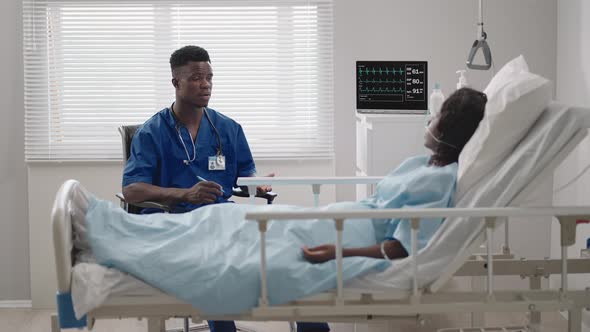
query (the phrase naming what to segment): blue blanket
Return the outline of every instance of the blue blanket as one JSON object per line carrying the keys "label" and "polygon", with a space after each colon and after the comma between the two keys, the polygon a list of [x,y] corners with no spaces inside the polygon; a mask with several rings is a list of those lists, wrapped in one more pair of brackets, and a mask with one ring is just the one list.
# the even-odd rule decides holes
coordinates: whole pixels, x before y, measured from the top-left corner
{"label": "blue blanket", "polygon": [[[207,314],[233,314],[242,312],[257,305],[260,294],[260,248],[258,227],[255,222],[243,220],[246,212],[266,210],[281,211],[299,211],[303,209],[290,206],[256,206],[232,204],[221,204],[204,207],[190,213],[174,214],[131,215],[109,202],[92,199],[87,216],[91,247],[99,263],[124,271],[192,305]],[[267,263],[269,303],[279,304],[331,289],[336,288],[335,261],[319,264],[311,264],[304,259],[301,252],[302,245],[313,246],[335,242],[335,231],[334,222],[329,220],[270,221],[267,233]],[[346,220],[343,242],[346,247],[363,247],[375,244],[374,228],[370,220]],[[374,269],[383,270],[391,264],[387,261],[373,258],[351,257],[344,259],[344,279],[350,279]],[[360,203],[340,203],[325,208],[331,209],[368,208]]]}
{"label": "blue blanket", "polygon": [[[99,263],[124,271],[192,305],[207,314],[233,314],[245,311],[257,305],[260,294],[260,243],[257,223],[243,219],[246,213],[253,211],[305,211],[306,208],[283,205],[260,206],[229,204],[210,205],[185,214],[131,215],[109,202],[91,199],[86,218],[88,225],[88,236],[93,252]],[[336,288],[336,262],[332,261],[321,264],[311,264],[303,258],[301,248],[335,242],[336,233],[333,220],[293,220],[289,221],[270,221],[267,233],[267,263],[269,300],[271,304],[280,304],[331,289]],[[430,207],[446,207],[451,202],[455,184],[457,165],[451,164],[444,167],[428,166],[428,156],[410,158],[378,184],[375,195],[360,202],[343,202],[326,206],[322,210],[331,210]],[[399,239],[405,247],[409,247],[409,228],[407,220],[368,220],[346,220],[344,229],[343,245],[350,248],[371,246],[391,237]],[[362,257],[344,257],[344,279],[348,280],[374,270],[383,270],[392,264],[387,260]],[[425,245],[443,220],[421,223],[419,247]]]}

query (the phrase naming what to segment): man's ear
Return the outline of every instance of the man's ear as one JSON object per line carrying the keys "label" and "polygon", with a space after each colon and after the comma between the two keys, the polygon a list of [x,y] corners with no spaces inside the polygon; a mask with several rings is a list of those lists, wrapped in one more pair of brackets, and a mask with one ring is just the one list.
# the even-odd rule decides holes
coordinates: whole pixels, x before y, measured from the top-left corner
{"label": "man's ear", "polygon": [[171,83],[172,81],[173,86],[176,88],[178,88],[178,80],[176,78],[172,78]]}

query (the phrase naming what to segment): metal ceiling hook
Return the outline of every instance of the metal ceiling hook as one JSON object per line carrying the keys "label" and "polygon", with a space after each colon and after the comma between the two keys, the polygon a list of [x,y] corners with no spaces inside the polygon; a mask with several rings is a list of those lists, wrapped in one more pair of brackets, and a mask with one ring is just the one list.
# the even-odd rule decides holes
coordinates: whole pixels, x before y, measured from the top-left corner
{"label": "metal ceiling hook", "polygon": [[[480,70],[489,70],[492,65],[492,57],[490,48],[486,40],[484,39],[482,40],[475,40],[470,51],[466,64],[469,69]],[[480,48],[482,50],[485,62],[484,64],[474,64],[474,60],[477,53]]]}
{"label": "metal ceiling hook", "polygon": [[[469,69],[480,70],[489,70],[492,65],[492,58],[491,51],[489,45],[486,40],[487,38],[487,34],[484,30],[483,25],[483,0],[479,0],[479,11],[478,32],[478,39],[475,40],[470,50],[466,64]],[[474,64],[474,60],[477,53],[481,48],[484,58],[485,64]]]}

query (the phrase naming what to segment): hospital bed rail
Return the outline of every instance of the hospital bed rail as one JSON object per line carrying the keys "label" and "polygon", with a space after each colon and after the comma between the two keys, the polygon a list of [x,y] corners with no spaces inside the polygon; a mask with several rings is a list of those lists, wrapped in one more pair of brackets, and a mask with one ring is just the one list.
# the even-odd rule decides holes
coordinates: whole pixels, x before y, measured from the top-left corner
{"label": "hospital bed rail", "polygon": [[[351,177],[239,177],[236,183],[241,186],[248,186],[250,194],[256,186],[265,185],[307,185],[311,186],[313,194],[315,207],[319,207],[319,201],[320,189],[322,185],[331,184],[335,185],[356,184],[377,184],[384,176],[353,176]],[[590,130],[590,117],[582,116],[587,114],[587,109],[577,109],[573,112],[579,114],[582,122],[581,128],[575,132],[563,147],[547,165],[531,180],[529,184],[519,191],[511,203],[512,206],[521,206],[526,204],[527,198],[534,195],[546,178],[552,178],[556,169],[588,135]],[[501,255],[494,255],[498,258],[507,257],[511,257],[509,231],[509,222],[505,219],[504,228],[504,242]],[[463,261],[460,257],[457,261]]]}
{"label": "hospital bed rail", "polygon": [[[417,304],[405,303],[411,295],[410,291],[392,290],[359,294],[347,293],[340,297],[340,304],[334,305],[337,298],[334,293],[323,293],[282,306],[261,306],[244,315],[237,315],[233,317],[206,317],[193,308],[170,297],[162,298],[131,297],[116,299],[89,313],[87,326],[91,328],[96,318],[149,317],[149,325],[155,331],[162,317],[189,316],[195,319],[207,319],[211,318],[253,320],[285,320],[316,321],[320,318],[329,321],[361,321],[413,317],[418,320],[423,314],[447,312],[530,311],[547,311],[568,308],[575,309],[572,313],[573,318],[580,319],[578,309],[582,306],[589,306],[590,292],[564,292],[566,298],[571,304],[550,291],[540,291],[494,292],[495,303],[488,301],[485,293],[444,293],[433,290],[422,290]],[[75,188],[80,186],[77,181],[69,180],[60,189],[52,215],[58,280],[58,293],[66,295],[70,292],[73,263],[71,218],[75,215],[77,209],[73,209],[72,200],[80,191]],[[503,208],[492,210],[504,211],[508,214],[516,215],[529,213],[535,215],[549,213],[565,216],[581,213],[590,213],[590,209],[578,208],[571,210],[567,208],[537,209]],[[522,275],[536,270],[536,262],[529,262],[519,269],[517,262],[494,262],[493,271],[497,263],[499,267],[498,275]],[[349,215],[347,211],[308,211],[312,214],[299,214],[299,218],[326,217],[329,213],[334,218],[343,220],[359,217],[357,213]],[[590,264],[570,260],[566,273],[590,273]],[[479,262],[471,262],[470,270],[460,271],[459,275],[470,274],[481,275],[489,271]],[[282,217],[293,218],[284,212],[280,216],[275,213],[258,215],[250,213],[249,218],[259,218],[263,220],[278,220]],[[474,209],[429,209],[424,216],[441,212],[445,215],[461,213]],[[553,261],[541,262],[549,266],[545,273],[562,272]],[[421,213],[419,210],[395,210],[398,216]],[[57,317],[53,317],[54,331],[58,330]],[[379,214],[392,212],[387,210],[370,211]],[[60,320],[66,318],[60,309]],[[507,306],[508,299],[516,302]],[[466,263],[462,261],[458,269]],[[458,305],[452,307],[453,301]]]}
{"label": "hospital bed rail", "polygon": [[[429,209],[401,209],[329,211],[283,212],[247,212],[246,219],[258,222],[260,235],[261,287],[259,306],[253,310],[253,315],[274,316],[285,316],[288,312],[304,316],[321,316],[329,313],[334,316],[366,312],[367,315],[386,315],[390,313],[409,315],[441,312],[439,299],[427,293],[433,293],[453,275],[445,273],[426,289],[419,289],[418,283],[417,237],[421,218],[447,218],[454,217],[469,218],[473,222],[485,222],[485,239],[487,243],[486,268],[486,292],[482,294],[454,294],[442,305],[447,306],[454,301],[451,312],[486,311],[531,311],[567,310],[569,317],[569,332],[581,331],[581,309],[590,307],[590,288],[580,291],[570,291],[568,287],[568,259],[567,248],[575,243],[576,225],[590,221],[590,207],[505,207],[501,208],[451,208]],[[333,219],[336,231],[336,249],[337,283],[334,305],[330,307],[298,305],[286,307],[269,305],[268,298],[265,232],[270,221],[298,220],[320,219]],[[411,219],[411,248],[409,252],[412,265],[412,289],[407,303],[389,304],[369,304],[355,303],[347,305],[344,298],[342,234],[345,220],[362,219]],[[561,250],[561,268],[559,272],[561,276],[561,288],[556,291],[494,291],[494,260],[492,252],[493,230],[498,218],[511,217],[554,217],[560,222]],[[590,273],[590,269],[581,269],[580,272]]]}
{"label": "hospital bed rail", "polygon": [[[240,186],[248,186],[250,194],[257,186],[267,185],[276,186],[288,186],[299,185],[310,186],[313,196],[313,207],[319,207],[321,187],[325,185],[375,185],[385,178],[385,176],[356,176],[316,177],[311,176],[300,177],[293,176],[291,177],[239,177],[236,183]],[[504,241],[501,247],[503,252],[494,254],[494,259],[510,259],[514,258],[510,248],[510,239],[509,222],[507,218],[504,222]],[[251,193],[250,197],[251,204],[255,204],[255,197]],[[471,259],[476,259],[480,254],[474,254]]]}
{"label": "hospital bed rail", "polygon": [[352,176],[350,177],[240,177],[237,181],[238,186],[247,186],[249,190],[251,203],[254,203],[254,195],[251,194],[256,192],[256,187],[262,185],[269,185],[273,186],[282,185],[307,185],[311,186],[314,200],[314,206],[319,207],[319,198],[322,185],[343,185],[347,184],[362,185],[376,184],[384,178],[383,176],[364,176],[362,177]]}

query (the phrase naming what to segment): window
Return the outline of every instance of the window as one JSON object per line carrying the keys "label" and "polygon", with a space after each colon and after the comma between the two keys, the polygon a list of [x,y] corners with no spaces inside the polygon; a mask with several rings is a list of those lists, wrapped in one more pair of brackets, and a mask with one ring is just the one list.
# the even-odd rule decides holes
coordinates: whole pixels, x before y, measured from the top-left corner
{"label": "window", "polygon": [[119,125],[141,123],[174,101],[174,94],[169,65],[170,54],[176,49],[189,44],[202,46],[209,51],[215,76],[210,107],[233,118],[242,125],[256,159],[332,158],[333,152],[332,0],[178,1],[138,0],[24,0],[25,125],[25,153],[27,161],[50,160],[117,160],[121,159],[121,142],[116,129]]}

